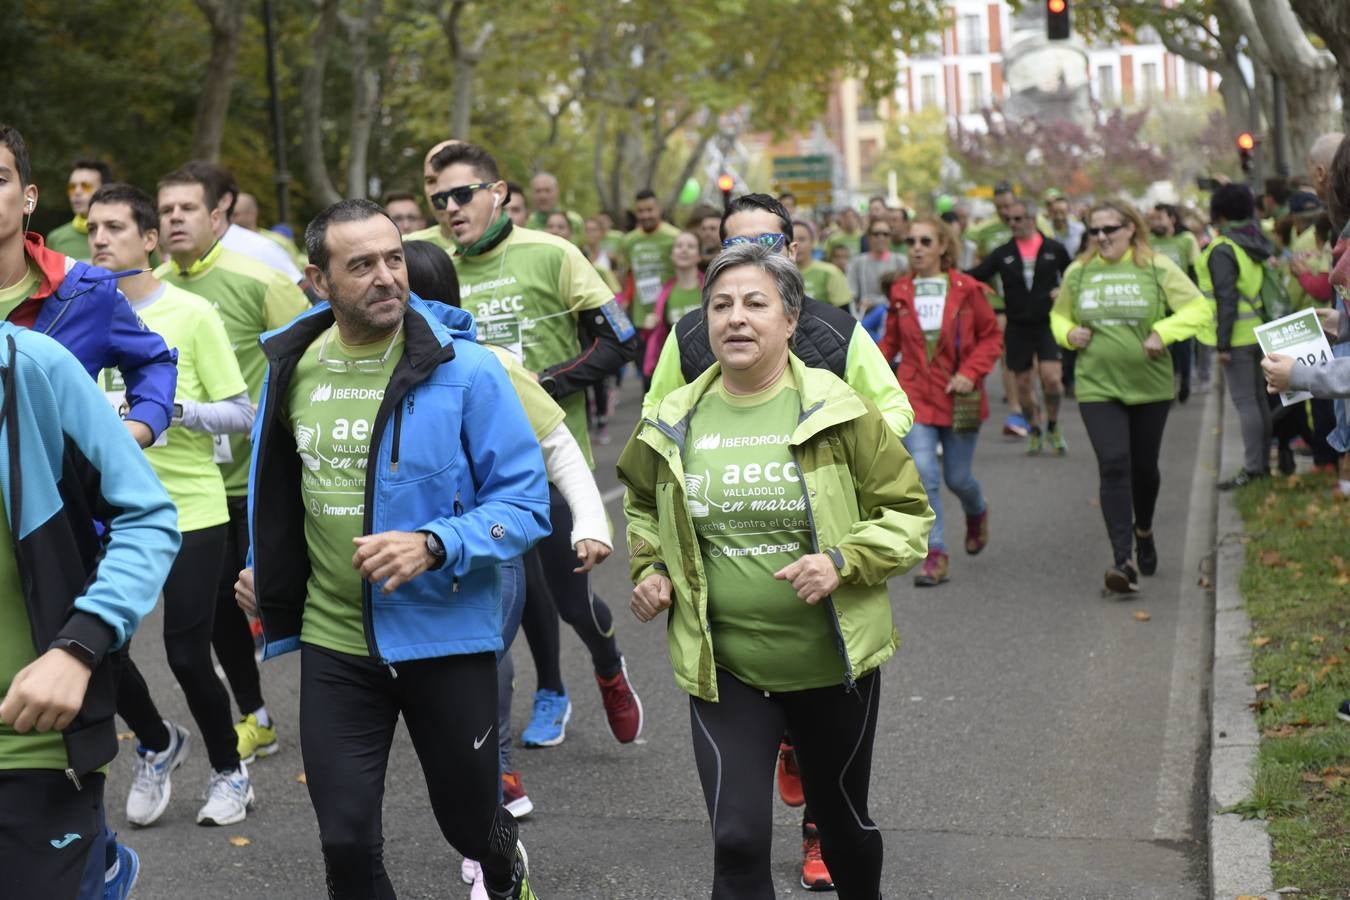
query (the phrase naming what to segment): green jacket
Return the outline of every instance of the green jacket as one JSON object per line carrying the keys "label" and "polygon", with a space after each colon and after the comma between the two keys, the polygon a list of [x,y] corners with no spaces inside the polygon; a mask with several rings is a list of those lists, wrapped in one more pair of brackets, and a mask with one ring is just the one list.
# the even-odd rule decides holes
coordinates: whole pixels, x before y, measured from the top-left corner
{"label": "green jacket", "polygon": [[[845,662],[845,687],[851,690],[858,678],[880,666],[900,644],[892,620],[886,581],[924,559],[934,516],[910,455],[874,406],[827,370],[809,368],[793,355],[790,361],[805,407],[790,442],[802,479],[815,552],[828,552],[839,567],[841,586],[825,602],[834,623],[837,644]],[[703,564],[693,521],[686,504],[683,455],[689,423],[695,407],[721,371],[715,364],[692,383],[669,394],[641,423],[617,463],[620,480],[628,487],[625,499],[631,572],[635,584],[653,573],[665,573],[673,584],[673,600],[668,620],[668,647],[677,684],[690,694],[714,703],[718,697]]]}

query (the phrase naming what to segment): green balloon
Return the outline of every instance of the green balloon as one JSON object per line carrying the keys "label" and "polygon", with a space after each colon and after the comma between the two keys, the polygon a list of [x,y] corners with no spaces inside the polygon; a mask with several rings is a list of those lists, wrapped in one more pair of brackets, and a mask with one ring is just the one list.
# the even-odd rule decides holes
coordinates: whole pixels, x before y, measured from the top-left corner
{"label": "green balloon", "polygon": [[937,198],[935,206],[938,213],[941,214],[952,211],[956,205],[956,201],[952,196],[944,194]]}
{"label": "green balloon", "polygon": [[697,202],[701,194],[701,188],[697,179],[692,177],[685,182],[679,196],[679,203],[689,205]]}

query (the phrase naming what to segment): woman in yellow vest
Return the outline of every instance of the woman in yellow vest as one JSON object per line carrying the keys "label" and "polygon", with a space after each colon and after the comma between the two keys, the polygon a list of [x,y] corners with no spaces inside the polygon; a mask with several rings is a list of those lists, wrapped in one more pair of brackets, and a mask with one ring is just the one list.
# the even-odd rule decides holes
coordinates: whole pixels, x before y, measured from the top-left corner
{"label": "woman in yellow vest", "polygon": [[1265,262],[1275,250],[1254,218],[1253,196],[1246,185],[1228,184],[1215,189],[1210,202],[1211,221],[1219,233],[1204,250],[1197,265],[1197,279],[1202,292],[1214,301],[1216,324],[1213,339],[1233,403],[1238,411],[1244,450],[1243,469],[1217,486],[1227,491],[1268,475],[1272,422],[1260,363],[1262,355],[1254,330],[1263,321],[1252,301],[1260,292]]}

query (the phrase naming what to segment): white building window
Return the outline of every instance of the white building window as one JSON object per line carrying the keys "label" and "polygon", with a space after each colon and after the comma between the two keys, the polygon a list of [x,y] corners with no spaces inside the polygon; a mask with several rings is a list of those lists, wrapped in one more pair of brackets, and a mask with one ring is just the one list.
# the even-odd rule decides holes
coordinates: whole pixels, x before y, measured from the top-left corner
{"label": "white building window", "polygon": [[933,74],[926,74],[921,76],[920,83],[920,90],[919,109],[928,109],[938,105],[937,84],[937,76]]}
{"label": "white building window", "polygon": [[1185,78],[1186,92],[1188,96],[1194,96],[1201,93],[1201,67],[1193,63],[1187,63],[1185,66]]}
{"label": "white building window", "polygon": [[1141,64],[1141,77],[1143,88],[1143,96],[1146,101],[1151,101],[1157,98],[1159,93],[1158,64],[1151,62]]}
{"label": "white building window", "polygon": [[983,17],[977,14],[960,16],[959,39],[959,49],[962,54],[982,54],[986,52],[987,44],[987,37],[983,22]]}
{"label": "white building window", "polygon": [[1114,66],[1108,64],[1098,66],[1097,73],[1097,82],[1098,102],[1104,105],[1111,105],[1115,103],[1116,98]]}
{"label": "white building window", "polygon": [[968,112],[977,113],[983,109],[986,103],[984,72],[971,72],[968,76]]}

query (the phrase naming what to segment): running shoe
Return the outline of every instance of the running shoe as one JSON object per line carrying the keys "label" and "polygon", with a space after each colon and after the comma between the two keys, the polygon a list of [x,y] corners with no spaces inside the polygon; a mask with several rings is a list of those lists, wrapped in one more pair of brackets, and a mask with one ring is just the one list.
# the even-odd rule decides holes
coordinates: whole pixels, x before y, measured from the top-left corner
{"label": "running shoe", "polygon": [[153,752],[137,746],[134,764],[132,784],[126,802],[126,818],[132,824],[144,827],[152,824],[166,811],[171,795],[171,773],[187,759],[190,734],[186,729],[165,720],[165,724],[170,734],[170,746],[163,751]]}
{"label": "running shoe", "polygon": [[621,670],[610,678],[606,679],[597,674],[596,678],[602,695],[602,699],[610,729],[616,740],[621,743],[630,743],[640,735],[643,725],[643,709],[640,699],[632,687],[626,668],[626,660],[621,658]]}
{"label": "running shoe", "polygon": [[461,869],[461,880],[466,884],[474,884],[476,880],[481,881],[481,868],[478,862],[466,857],[462,860]]}
{"label": "running shoe", "polygon": [[821,854],[819,833],[814,825],[804,825],[802,872],[800,882],[803,888],[813,892],[834,891],[834,884]]}
{"label": "running shoe", "polygon": [[238,753],[242,761],[251,765],[256,758],[269,756],[280,750],[274,725],[264,726],[259,724],[256,714],[250,713],[234,725],[237,738]]}
{"label": "running shoe", "polygon": [[801,807],[805,802],[800,774],[793,748],[790,744],[784,742],[780,744],[777,772],[777,784],[780,796],[783,802],[790,807]]}
{"label": "running shoe", "polygon": [[607,424],[601,424],[596,431],[596,443],[603,446],[611,444],[612,438]]}
{"label": "running shoe", "polygon": [[989,541],[989,514],[987,505],[985,510],[973,516],[966,516],[966,526],[965,549],[969,555],[976,555],[986,547]]}
{"label": "running shoe", "polygon": [[1260,479],[1268,477],[1267,473],[1252,473],[1245,470],[1240,471],[1233,477],[1218,483],[1217,488],[1220,491],[1227,491],[1246,486]]}
{"label": "running shoe", "polygon": [[1011,413],[1005,419],[1003,426],[1003,433],[1005,436],[1026,437],[1029,431],[1027,420],[1019,413]]}
{"label": "running shoe", "polygon": [[1029,456],[1040,455],[1043,445],[1043,436],[1039,429],[1033,429],[1028,437],[1027,454]]}
{"label": "running shoe", "polygon": [[503,798],[502,803],[515,819],[519,819],[529,815],[534,810],[534,806],[524,789],[520,771],[504,771],[501,776]]}
{"label": "running shoe", "polygon": [[1133,565],[1127,562],[1121,565],[1113,566],[1105,572],[1105,587],[1108,592],[1119,594],[1130,594],[1138,591],[1138,573]]}
{"label": "running shoe", "polygon": [[105,877],[104,900],[127,900],[138,878],[140,865],[138,856],[135,851],[121,843],[117,843],[117,861],[111,878]]}
{"label": "running shoe", "polygon": [[197,814],[197,824],[220,826],[235,824],[246,819],[248,808],[254,803],[255,797],[246,766],[242,762],[237,770],[230,772],[212,771],[207,789],[203,795],[205,802]]}
{"label": "running shoe", "polygon": [[1057,456],[1067,456],[1067,444],[1058,427],[1046,431],[1046,441],[1051,451]]}
{"label": "running shoe", "polygon": [[521,734],[522,745],[528,748],[558,746],[564,741],[566,725],[570,719],[572,708],[569,698],[565,690],[561,693],[545,690],[536,691],[533,712],[530,722]]}
{"label": "running shoe", "polygon": [[1137,529],[1135,531],[1136,555],[1139,571],[1142,575],[1151,576],[1155,574],[1158,564],[1157,550],[1152,530],[1145,535]]}
{"label": "running shoe", "polygon": [[[505,893],[499,893],[487,888],[483,881],[480,868],[479,876],[473,885],[476,892],[482,884],[482,897],[492,900],[539,900],[538,896],[531,887],[528,866],[528,857],[522,843],[517,840],[517,854],[514,862],[512,887]],[[471,900],[476,900],[481,895],[471,894]]]}
{"label": "running shoe", "polygon": [[919,572],[914,579],[915,586],[935,586],[949,579],[949,562],[947,554],[940,550],[930,549],[925,560],[921,565]]}
{"label": "running shoe", "polygon": [[1350,722],[1350,699],[1342,701],[1337,710],[1336,714],[1338,718],[1344,721]]}

